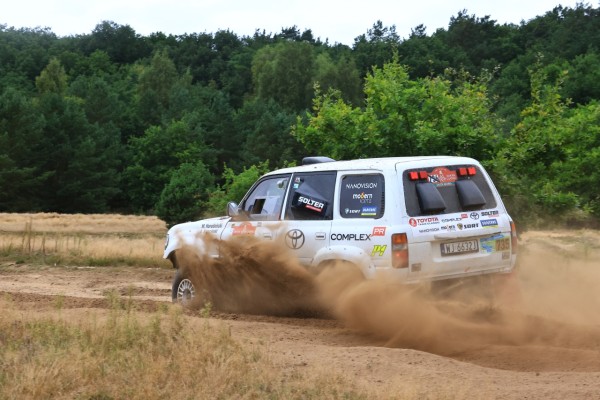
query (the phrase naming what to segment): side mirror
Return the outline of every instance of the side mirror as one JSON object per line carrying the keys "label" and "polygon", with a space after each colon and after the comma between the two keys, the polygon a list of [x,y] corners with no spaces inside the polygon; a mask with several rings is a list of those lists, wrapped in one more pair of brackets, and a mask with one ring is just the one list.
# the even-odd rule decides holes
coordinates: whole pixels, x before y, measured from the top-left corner
{"label": "side mirror", "polygon": [[228,202],[227,205],[227,215],[230,217],[234,218],[239,216],[239,207],[237,203],[233,202]]}

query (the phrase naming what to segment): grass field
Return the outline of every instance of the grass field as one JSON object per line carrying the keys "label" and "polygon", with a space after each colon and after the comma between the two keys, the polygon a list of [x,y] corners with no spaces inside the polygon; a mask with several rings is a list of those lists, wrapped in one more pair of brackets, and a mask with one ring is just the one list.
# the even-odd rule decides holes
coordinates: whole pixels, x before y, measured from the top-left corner
{"label": "grass field", "polygon": [[89,266],[118,265],[141,266],[145,267],[168,266],[171,265],[161,258],[166,230],[165,223],[155,217],[145,216],[63,214],[49,213],[27,214],[0,213],[0,258],[16,260],[17,263],[32,263],[48,265],[82,265]]}
{"label": "grass field", "polygon": [[[326,373],[317,375],[287,374],[278,370],[270,360],[268,348],[260,344],[246,344],[235,340],[225,326],[209,322],[207,318],[189,317],[180,306],[161,303],[155,313],[138,310],[126,296],[108,292],[109,309],[88,311],[83,315],[75,310],[62,309],[60,296],[51,308],[32,309],[12,300],[9,293],[0,298],[0,399],[143,399],[314,398],[363,398],[368,397],[355,391],[351,383],[339,376]],[[6,264],[11,262],[55,266],[73,265],[86,266],[161,267],[170,268],[170,264],[161,258],[166,228],[163,222],[154,217],[106,215],[12,214],[0,213],[0,256]],[[208,310],[202,310],[199,315],[208,315]]]}
{"label": "grass field", "polygon": [[86,318],[81,318],[81,313],[70,315],[74,310],[61,310],[59,301],[52,310],[23,310],[7,296],[0,300],[0,376],[0,398],[5,399],[181,399],[254,399],[261,398],[286,399],[290,398],[313,399],[341,398],[354,399],[369,397],[354,390],[351,383],[340,376],[333,375],[287,374],[280,372],[270,360],[268,348],[263,344],[248,344],[235,340],[225,326],[212,325],[205,319],[185,317],[180,307],[167,304],[154,314],[137,311],[130,303],[117,297],[110,298],[112,306],[109,310],[88,312]]}
{"label": "grass field", "polygon": [[[444,313],[419,323],[419,318],[404,318],[398,311],[407,298],[389,293],[384,302],[380,285],[360,286],[346,294],[342,318],[335,320],[254,316],[214,312],[208,306],[200,310],[186,310],[170,303],[171,265],[161,258],[166,225],[155,217],[110,215],[0,214],[0,284],[6,283],[0,293],[0,399],[237,399],[449,399],[592,398],[600,389],[598,382],[598,298],[600,235],[597,231],[528,232],[520,249],[523,296],[528,314],[504,312],[501,319],[465,318],[466,307],[452,308],[453,302],[423,303],[411,308],[420,316],[437,304]],[[401,333],[414,333],[415,343],[421,343],[428,322],[442,322],[441,329],[435,329],[434,344],[457,338],[462,350],[432,352],[408,345],[393,345]],[[97,289],[98,298],[84,296],[84,289]],[[152,300],[142,299],[144,293],[154,296]]]}

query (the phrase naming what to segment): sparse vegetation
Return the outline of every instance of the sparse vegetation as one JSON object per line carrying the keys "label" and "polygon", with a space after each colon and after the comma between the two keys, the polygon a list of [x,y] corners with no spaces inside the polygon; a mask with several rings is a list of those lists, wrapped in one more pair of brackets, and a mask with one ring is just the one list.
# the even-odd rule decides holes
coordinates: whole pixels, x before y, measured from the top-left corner
{"label": "sparse vegetation", "polygon": [[[445,339],[460,338],[462,344],[473,346],[473,336],[496,343],[442,357],[405,347],[390,349],[381,345],[380,336],[371,341],[367,336],[353,337],[349,330],[320,321],[282,319],[265,323],[264,316],[244,321],[247,316],[218,314],[209,303],[199,311],[184,311],[181,307],[158,301],[145,302],[135,295],[160,292],[139,292],[125,271],[135,271],[146,277],[147,270],[121,267],[80,269],[99,275],[86,275],[78,280],[106,289],[102,298],[80,297],[68,291],[68,285],[57,288],[47,279],[47,293],[21,293],[29,283],[17,279],[32,271],[42,279],[69,268],[56,268],[47,261],[43,267],[33,264],[44,237],[47,249],[53,236],[63,238],[58,253],[64,255],[79,247],[70,262],[83,263],[89,251],[105,255],[120,252],[125,264],[138,265],[125,251],[147,234],[162,245],[163,223],[155,218],[112,215],[0,214],[0,282],[16,282],[17,286],[0,292],[0,399],[80,399],[85,400],[181,398],[186,399],[404,399],[538,398],[588,398],[597,392],[597,283],[600,277],[596,268],[600,238],[597,231],[527,232],[520,250],[525,262],[521,267],[523,284],[527,285],[526,300],[543,316],[553,315],[560,323],[531,319],[534,345],[506,344],[506,329],[492,334],[479,328],[488,326],[488,319],[464,327],[471,336],[452,334],[447,325],[434,331]],[[379,286],[375,291],[357,291],[360,316],[373,315],[383,303]],[[377,319],[394,338],[407,327],[395,308],[383,307],[392,313]],[[160,261],[161,247],[151,254],[148,246],[145,250],[153,265]],[[121,285],[99,279],[100,274],[119,275]],[[362,332],[380,332],[362,321]],[[4,267],[5,261],[35,265]],[[465,307],[460,306],[454,316],[464,316]],[[115,240],[99,246],[102,237]],[[56,275],[65,282],[71,273]],[[411,319],[412,327],[419,327],[419,319]],[[423,330],[415,329],[416,338],[422,338]],[[422,315],[424,307],[412,307]],[[398,330],[390,330],[394,323],[400,324]],[[448,303],[443,309],[452,316]],[[516,336],[529,341],[529,335]],[[546,391],[539,392],[542,383]]]}
{"label": "sparse vegetation", "polygon": [[193,399],[242,398],[293,398],[312,399],[335,398],[356,399],[368,397],[355,390],[349,381],[338,376],[308,376],[304,374],[285,375],[270,361],[268,350],[261,344],[244,344],[233,338],[226,327],[207,322],[204,318],[186,317],[178,306],[167,306],[152,314],[142,313],[125,300],[109,295],[110,310],[90,313],[84,319],[73,319],[57,305],[54,310],[24,312],[7,297],[0,300],[3,312],[0,316],[0,398],[41,399],[157,399],[170,398]]}
{"label": "sparse vegetation", "polygon": [[72,215],[49,213],[38,214],[0,214],[0,259],[14,260],[20,263],[26,262],[35,264],[104,266],[113,265],[144,266],[169,266],[168,262],[162,260],[161,255],[166,230],[165,223],[154,217],[144,217],[113,215]]}

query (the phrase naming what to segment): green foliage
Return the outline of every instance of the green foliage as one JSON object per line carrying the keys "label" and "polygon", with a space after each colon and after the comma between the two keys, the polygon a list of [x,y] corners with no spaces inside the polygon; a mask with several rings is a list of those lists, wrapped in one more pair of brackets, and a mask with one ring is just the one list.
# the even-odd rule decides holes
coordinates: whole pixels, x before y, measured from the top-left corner
{"label": "green foliage", "polygon": [[209,191],[213,189],[214,182],[214,178],[203,163],[200,161],[194,164],[188,163],[181,164],[179,168],[172,173],[170,180],[164,188],[156,205],[155,210],[156,215],[170,226],[179,223],[199,219],[205,210]]}
{"label": "green foliage", "polygon": [[161,117],[169,108],[169,104],[171,91],[177,80],[178,76],[174,63],[169,58],[165,51],[155,53],[152,59],[150,66],[141,70],[139,78],[138,90],[139,102],[139,114],[141,119],[149,124],[159,124],[161,121]]}
{"label": "green foliage", "polygon": [[243,169],[238,175],[230,168],[226,167],[222,177],[224,181],[222,185],[216,188],[209,196],[206,212],[207,216],[219,216],[224,214],[226,210],[228,202],[232,201],[239,202],[258,179],[258,178],[269,170],[268,164],[268,160],[263,162]]}
{"label": "green foliage", "polygon": [[[267,158],[271,169],[314,153],[343,159],[368,156],[442,154],[470,155],[482,160],[492,171],[516,218],[534,222],[543,217],[588,223],[598,213],[598,132],[600,8],[581,3],[572,8],[559,6],[520,25],[498,24],[491,16],[479,17],[463,11],[450,18],[448,28],[427,34],[425,25],[416,25],[408,38],[400,38],[395,28],[378,21],[350,46],[315,39],[310,29],[301,32],[295,25],[275,34],[260,31],[243,38],[228,30],[170,36],[157,31],[144,38],[129,26],[103,20],[88,34],[59,38],[47,28],[17,29],[0,24],[0,211],[151,212],[183,164],[203,163],[212,176],[230,178],[249,165],[261,165]],[[213,213],[223,214],[225,185],[212,194]],[[529,73],[533,66],[544,75],[541,79]],[[240,199],[245,189],[231,198]]]}
{"label": "green foliage", "polygon": [[131,207],[140,212],[148,212],[156,205],[165,186],[171,179],[173,172],[183,164],[188,163],[194,164],[199,160],[203,160],[210,153],[203,142],[203,133],[199,128],[193,129],[186,120],[172,122],[166,127],[155,126],[148,129],[143,136],[132,138],[130,142],[131,156],[130,164],[126,168],[123,174]]}
{"label": "green foliage", "polygon": [[386,156],[402,156],[436,154],[461,155],[483,159],[489,156],[496,140],[495,119],[491,112],[485,84],[464,74],[457,74],[452,81],[444,77],[410,80],[406,67],[391,61],[367,77],[365,85],[366,107],[362,109],[353,107],[342,100],[338,92],[318,93],[314,101],[313,113],[307,116],[307,123],[299,119],[292,133],[311,151],[337,158],[352,158]]}
{"label": "green foliage", "polygon": [[287,109],[299,111],[309,107],[312,93],[313,71],[315,59],[313,47],[309,44],[304,42],[289,42],[285,41],[272,46],[267,46],[259,50],[254,57],[252,65],[253,80],[257,96],[262,99],[273,99]]}
{"label": "green foliage", "polygon": [[41,168],[39,153],[41,149],[40,145],[43,138],[44,119],[38,112],[33,101],[28,98],[27,94],[10,87],[0,95],[0,188],[0,209],[13,212],[38,210],[43,206],[39,200],[39,194],[44,188],[43,184],[49,173]]}
{"label": "green foliage", "polygon": [[43,210],[53,210],[61,212],[105,212],[108,208],[108,203],[118,192],[119,177],[116,172],[120,165],[118,148],[119,140],[118,131],[109,127],[102,128],[87,121],[85,113],[77,99],[63,97],[55,93],[45,93],[37,101],[38,112],[44,117],[44,134],[37,144],[39,150],[35,164],[48,175],[43,184],[43,191],[37,195],[42,199]]}
{"label": "green foliage", "polygon": [[538,63],[537,68],[531,70],[532,90],[533,103],[521,112],[521,120],[494,160],[494,170],[499,177],[500,187],[506,191],[509,206],[514,209],[524,223],[536,224],[549,217],[556,223],[568,223],[573,224],[575,219],[585,219],[585,214],[598,216],[598,205],[600,181],[597,165],[600,153],[600,105],[595,103],[570,109],[569,102],[560,97],[561,77],[555,82],[548,82],[547,75]]}
{"label": "green foliage", "polygon": [[273,100],[264,101],[260,99],[252,101],[247,101],[241,109],[236,113],[235,124],[240,131],[241,136],[245,138],[241,154],[244,166],[258,164],[266,159],[270,160],[269,167],[274,168],[283,166],[286,162],[296,159],[298,154],[304,154],[304,150],[290,133],[291,127],[295,120],[295,114],[285,110]]}
{"label": "green foliage", "polygon": [[39,92],[43,94],[51,92],[52,93],[62,94],[65,92],[67,85],[67,75],[59,60],[55,58],[53,58],[48,65],[35,80],[36,86]]}

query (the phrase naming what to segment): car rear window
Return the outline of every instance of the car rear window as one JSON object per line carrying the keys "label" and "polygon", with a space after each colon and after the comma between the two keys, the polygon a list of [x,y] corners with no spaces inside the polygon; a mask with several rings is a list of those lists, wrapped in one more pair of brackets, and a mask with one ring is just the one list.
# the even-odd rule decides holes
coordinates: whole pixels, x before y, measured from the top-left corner
{"label": "car rear window", "polygon": [[479,167],[471,165],[455,165],[451,166],[440,166],[429,168],[410,169],[403,172],[404,193],[408,216],[417,216],[439,214],[445,214],[492,208],[496,207],[496,201],[492,191]]}

